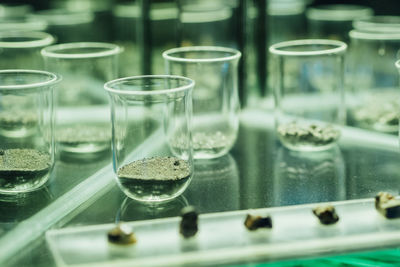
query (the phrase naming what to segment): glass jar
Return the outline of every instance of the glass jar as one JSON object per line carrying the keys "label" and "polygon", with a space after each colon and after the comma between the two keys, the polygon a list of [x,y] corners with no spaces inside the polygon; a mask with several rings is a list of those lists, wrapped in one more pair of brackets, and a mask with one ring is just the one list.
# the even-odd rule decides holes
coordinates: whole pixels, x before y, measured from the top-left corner
{"label": "glass jar", "polygon": [[309,151],[323,150],[332,147],[340,137],[340,124],[344,124],[346,115],[344,103],[344,55],[348,45],[340,41],[317,39],[308,39],[283,42],[272,45],[269,49],[273,62],[272,74],[275,105],[275,116],[276,132],[282,144],[290,149],[296,150]]}

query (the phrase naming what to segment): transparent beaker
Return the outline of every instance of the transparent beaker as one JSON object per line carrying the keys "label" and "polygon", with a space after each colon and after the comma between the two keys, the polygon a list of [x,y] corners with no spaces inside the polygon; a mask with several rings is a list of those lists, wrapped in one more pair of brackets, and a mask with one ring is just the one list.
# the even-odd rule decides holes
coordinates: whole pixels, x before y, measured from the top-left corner
{"label": "transparent beaker", "polygon": [[284,42],[272,45],[269,49],[273,62],[272,74],[275,105],[275,116],[276,132],[282,144],[290,149],[308,151],[324,150],[330,148],[340,138],[340,131],[337,126],[345,123],[344,88],[344,55],[347,48],[346,44],[340,41],[330,40],[309,39]]}
{"label": "transparent beaker", "polygon": [[240,108],[238,94],[238,64],[241,54],[238,50],[229,48],[200,46],[198,47],[188,47],[176,48],[165,51],[163,54],[165,61],[167,74],[180,75],[195,80],[196,84],[193,94],[193,126],[192,135],[194,154],[194,158],[216,158],[228,153],[233,146],[237,138],[239,123],[238,113]]}
{"label": "transparent beaker", "polygon": [[366,29],[353,30],[349,33],[351,40],[350,44],[351,58],[350,66],[351,86],[348,96],[349,115],[349,121],[351,125],[382,132],[391,133],[397,133],[399,122],[400,106],[398,101],[400,94],[398,91],[398,74],[393,66],[393,62],[400,57],[400,29],[383,25]]}
{"label": "transparent beaker", "polygon": [[110,123],[108,101],[107,95],[103,88],[104,83],[113,79],[117,78],[117,73],[118,55],[121,50],[119,46],[107,43],[92,43],[74,43],[55,45],[47,47],[42,50],[46,69],[59,74],[63,77],[57,96],[56,133],[57,149],[64,152],[77,156],[81,153],[93,153],[100,152],[110,149],[111,134],[110,133]]}
{"label": "transparent beaker", "polygon": [[0,69],[34,69],[39,70],[44,68],[43,60],[40,54],[41,49],[53,43],[55,39],[50,34],[43,32],[23,32],[5,31],[7,32],[0,31]]}
{"label": "transparent beaker", "polygon": [[192,92],[194,81],[180,76],[155,75],[153,76],[140,76],[128,77],[108,82],[103,86],[109,93],[111,104],[113,165],[118,184],[122,190],[128,197],[141,201],[154,202],[168,200],[176,197],[182,193],[190,183],[193,173],[193,164],[191,138]]}
{"label": "transparent beaker", "polygon": [[0,70],[0,193],[15,193],[31,191],[36,189],[43,185],[48,179],[54,163],[54,133],[53,90],[60,79],[57,75],[48,72],[31,70]]}

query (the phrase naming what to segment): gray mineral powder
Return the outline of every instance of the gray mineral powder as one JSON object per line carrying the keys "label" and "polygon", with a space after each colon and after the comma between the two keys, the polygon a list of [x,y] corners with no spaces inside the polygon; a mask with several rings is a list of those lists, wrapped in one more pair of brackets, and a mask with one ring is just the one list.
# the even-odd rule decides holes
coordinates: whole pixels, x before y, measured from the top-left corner
{"label": "gray mineral powder", "polygon": [[145,180],[177,180],[185,178],[190,176],[190,167],[187,161],[178,158],[172,157],[152,157],[132,162],[120,168],[117,173],[118,177],[131,178]]}
{"label": "gray mineral powder", "polygon": [[35,172],[45,170],[50,168],[51,164],[50,154],[46,153],[33,149],[6,149],[4,150],[0,150],[0,172],[24,171],[27,172]]}
{"label": "gray mineral powder", "polygon": [[324,127],[313,124],[309,125],[299,125],[294,122],[284,125],[280,125],[277,130],[281,138],[285,140],[285,141],[294,145],[299,144],[308,144],[317,146],[326,145],[335,142],[340,136],[340,131],[329,125]]}

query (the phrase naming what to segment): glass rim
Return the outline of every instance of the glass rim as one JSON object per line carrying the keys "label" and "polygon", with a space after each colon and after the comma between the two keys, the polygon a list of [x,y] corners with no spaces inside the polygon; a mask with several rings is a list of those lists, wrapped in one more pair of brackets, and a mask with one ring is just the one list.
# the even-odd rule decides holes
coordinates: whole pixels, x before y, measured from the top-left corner
{"label": "glass rim", "polygon": [[378,40],[376,41],[383,40],[400,40],[400,30],[396,31],[398,32],[392,31],[393,32],[383,31],[384,32],[376,31],[356,30],[351,30],[349,33],[350,38],[355,39],[374,40]]}
{"label": "glass rim", "polygon": [[[381,15],[377,15],[375,16],[371,16],[354,20],[352,24],[354,29],[359,30],[363,30],[368,31],[371,29],[375,30],[373,31],[390,32],[400,32],[400,16]],[[398,20],[395,23],[394,20]]]}
{"label": "glass rim", "polygon": [[[269,52],[276,55],[287,56],[307,56],[328,55],[344,53],[347,48],[347,44],[341,41],[336,40],[322,39],[303,39],[301,40],[286,41],[274,44],[269,47]],[[333,48],[316,50],[314,51],[289,51],[279,50],[282,48],[294,46],[300,46],[303,45],[327,45],[336,46]]]}
{"label": "glass rim", "polygon": [[306,16],[308,20],[327,21],[351,21],[355,19],[369,16],[373,15],[373,9],[367,6],[349,4],[351,5],[343,4],[327,4],[308,8],[306,12]]}
{"label": "glass rim", "polygon": [[395,64],[395,65],[400,72],[400,59],[396,61]]}
{"label": "glass rim", "polygon": [[51,79],[46,81],[23,84],[13,85],[0,85],[0,92],[1,90],[20,89],[25,89],[50,86],[57,83],[61,80],[61,76],[57,74],[51,72],[38,70],[16,69],[11,69],[9,70],[0,70],[0,75],[9,73],[10,74],[37,74],[48,77],[51,77]]}
{"label": "glass rim", "polygon": [[[159,95],[171,93],[175,93],[190,90],[195,86],[195,80],[186,77],[175,75],[141,75],[139,76],[133,76],[116,79],[108,82],[104,84],[104,89],[111,93],[122,95],[134,95],[138,96],[153,95]],[[170,89],[165,89],[154,91],[132,91],[134,90],[129,91],[112,88],[114,87],[112,86],[123,83],[127,81],[138,80],[145,79],[143,78],[158,79],[175,79],[188,82],[189,84]]]}
{"label": "glass rim", "polygon": [[16,32],[0,32],[0,39],[4,37],[17,37],[21,38],[26,37],[38,38],[38,40],[28,41],[17,41],[13,42],[11,41],[9,42],[0,40],[0,47],[5,48],[30,48],[41,47],[49,45],[53,43],[54,43],[55,39],[51,34],[45,32],[31,31],[20,31]]}
{"label": "glass rim", "polygon": [[[110,43],[94,42],[75,42],[71,43],[60,44],[54,45],[43,48],[41,51],[42,56],[52,58],[76,59],[85,58],[94,58],[110,56],[118,54],[124,50],[118,45]],[[80,48],[102,48],[106,49],[105,51],[97,52],[73,53],[74,54],[56,52],[60,50],[79,49]]]}
{"label": "glass rim", "polygon": [[[230,61],[238,59],[241,57],[241,51],[232,48],[213,46],[188,46],[186,47],[182,47],[174,48],[167,50],[162,53],[163,58],[170,61],[179,62],[195,63],[198,62],[219,62]],[[183,52],[225,52],[233,55],[215,58],[183,58],[170,55],[176,53],[180,53]]]}

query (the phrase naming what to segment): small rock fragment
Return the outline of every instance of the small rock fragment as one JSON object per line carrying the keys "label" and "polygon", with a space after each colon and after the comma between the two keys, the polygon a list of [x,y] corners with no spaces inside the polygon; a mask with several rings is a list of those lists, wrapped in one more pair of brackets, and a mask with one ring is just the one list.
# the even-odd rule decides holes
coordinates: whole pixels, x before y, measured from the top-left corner
{"label": "small rock fragment", "polygon": [[134,234],[131,229],[128,225],[119,223],[116,227],[110,230],[107,235],[108,239],[109,242],[114,244],[123,245],[127,245],[136,243],[137,241]]}
{"label": "small rock fragment", "polygon": [[198,223],[197,218],[198,220],[198,214],[193,206],[187,206],[182,209],[181,214],[181,219],[179,231],[185,238],[193,237],[197,232],[198,230]]}
{"label": "small rock fragment", "polygon": [[244,224],[248,230],[254,231],[260,228],[272,228],[272,220],[270,216],[266,216],[264,217],[260,216],[256,216],[248,214],[245,220]]}
{"label": "small rock fragment", "polygon": [[389,219],[398,218],[400,217],[400,200],[398,200],[392,195],[386,192],[380,192],[375,198],[375,206],[378,211],[384,216]]}
{"label": "small rock fragment", "polygon": [[327,225],[336,223],[339,219],[334,207],[330,205],[326,205],[328,206],[320,206],[313,209],[313,213],[317,216],[321,223]]}

